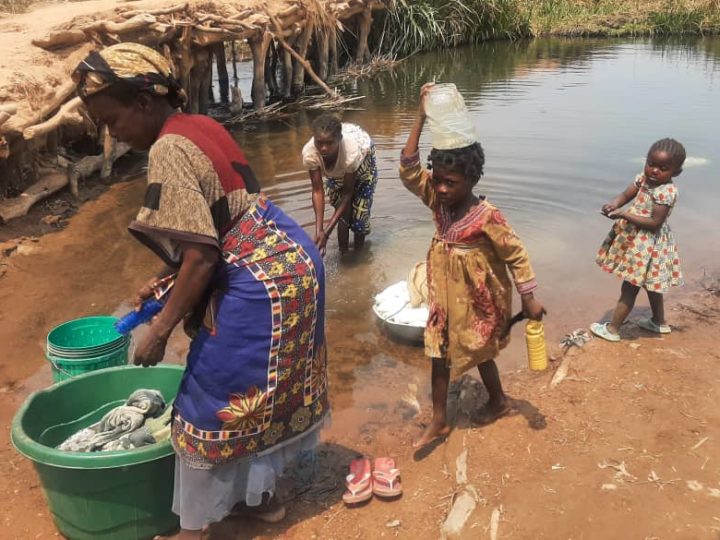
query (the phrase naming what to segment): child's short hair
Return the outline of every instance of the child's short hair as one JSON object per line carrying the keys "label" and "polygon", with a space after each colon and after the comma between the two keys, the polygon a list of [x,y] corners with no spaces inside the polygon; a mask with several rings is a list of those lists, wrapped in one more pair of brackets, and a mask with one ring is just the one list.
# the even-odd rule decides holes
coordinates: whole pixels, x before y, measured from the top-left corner
{"label": "child's short hair", "polygon": [[430,168],[435,167],[443,168],[451,172],[460,173],[470,180],[473,185],[477,183],[484,173],[483,169],[485,161],[484,151],[480,143],[476,142],[468,146],[456,149],[441,150],[433,148],[428,159]]}
{"label": "child's short hair", "polygon": [[337,115],[330,113],[324,113],[314,120],[312,126],[314,134],[321,133],[330,135],[336,139],[341,137],[342,133],[342,124],[341,120]]}
{"label": "child's short hair", "polygon": [[686,151],[683,145],[674,139],[670,138],[664,138],[653,143],[648,152],[648,156],[652,153],[659,151],[667,153],[670,157],[672,161],[680,170],[686,158]]}

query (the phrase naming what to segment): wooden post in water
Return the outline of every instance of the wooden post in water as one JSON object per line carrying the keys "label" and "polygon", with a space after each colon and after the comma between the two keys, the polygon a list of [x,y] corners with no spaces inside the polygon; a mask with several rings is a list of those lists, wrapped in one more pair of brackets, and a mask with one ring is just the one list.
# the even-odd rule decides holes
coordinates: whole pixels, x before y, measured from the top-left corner
{"label": "wooden post in water", "polygon": [[233,40],[231,43],[232,61],[233,75],[234,81],[234,85],[237,86],[239,81],[238,76],[237,68],[236,49],[236,42]]}
{"label": "wooden post in water", "polygon": [[249,43],[253,58],[253,78],[251,94],[254,109],[261,109],[265,106],[266,92],[265,69],[265,61],[270,43],[272,39],[272,35],[269,31],[265,31],[261,34],[256,34],[253,38],[249,39]]}
{"label": "wooden post in water", "polygon": [[[281,95],[286,98],[289,98],[292,94],[293,70],[293,58],[289,50],[283,47],[281,51]],[[285,40],[291,48],[297,40],[297,36],[291,36]]]}
{"label": "wooden post in water", "polygon": [[277,19],[273,17],[274,24],[278,32],[275,36],[284,49],[288,50],[293,57],[302,67],[304,73],[306,72],[314,81],[320,87],[330,96],[337,99],[338,94],[327,85],[317,74],[308,60],[297,51],[289,46],[282,35],[280,24]]}
{"label": "wooden post in water", "polygon": [[318,52],[318,68],[316,71],[318,75],[323,81],[327,80],[329,71],[329,42],[330,36],[328,27],[319,27],[316,33],[316,40]]}
{"label": "wooden post in water", "polygon": [[[304,88],[305,66],[296,58],[294,58],[293,65],[292,94],[296,95],[301,94]],[[309,19],[298,39],[298,46],[296,51],[301,58],[306,59],[308,49],[313,33],[313,22]]]}
{"label": "wooden post in water", "polygon": [[266,84],[269,90],[270,96],[277,96],[279,93],[279,87],[277,79],[278,52],[272,39],[265,59],[265,72]]}
{"label": "wooden post in water", "polygon": [[368,39],[372,23],[372,11],[370,7],[366,7],[360,15],[358,15],[359,19],[359,35],[355,61],[360,64],[367,59],[370,60],[370,54],[368,44]]}
{"label": "wooden post in water", "polygon": [[[219,42],[213,46],[213,51],[216,61],[216,65],[218,77],[219,92],[220,102],[226,105],[229,101],[229,79],[227,67],[227,62],[225,50],[225,42]],[[235,71],[235,77],[237,80],[237,75]]]}
{"label": "wooden post in water", "polygon": [[329,59],[328,76],[334,76],[339,70],[339,63],[337,45],[338,37],[337,28],[334,24],[327,28],[329,33],[328,38]]}
{"label": "wooden post in water", "polygon": [[200,71],[200,92],[198,98],[198,112],[205,115],[209,112],[210,96],[210,92],[212,85],[212,66],[213,54],[211,48],[204,48],[200,63],[201,70]]}
{"label": "wooden post in water", "polygon": [[173,56],[175,56],[175,64],[178,68],[178,77],[181,85],[187,94],[188,100],[185,106],[185,110],[189,112],[193,112],[192,108],[193,96],[191,80],[191,75],[194,59],[192,52],[192,29],[189,25],[183,28],[181,37],[178,40]]}
{"label": "wooden post in water", "polygon": [[214,60],[214,45],[209,48],[209,58],[208,62],[209,64],[208,91],[207,89],[208,95],[207,93],[208,104],[215,103],[215,99],[213,86],[212,75],[212,67]]}
{"label": "wooden post in water", "polygon": [[187,108],[189,113],[202,114],[206,114],[208,109],[209,101],[209,82],[210,52],[205,48],[198,48],[193,52],[191,66],[189,70],[189,93],[188,91],[189,102]]}

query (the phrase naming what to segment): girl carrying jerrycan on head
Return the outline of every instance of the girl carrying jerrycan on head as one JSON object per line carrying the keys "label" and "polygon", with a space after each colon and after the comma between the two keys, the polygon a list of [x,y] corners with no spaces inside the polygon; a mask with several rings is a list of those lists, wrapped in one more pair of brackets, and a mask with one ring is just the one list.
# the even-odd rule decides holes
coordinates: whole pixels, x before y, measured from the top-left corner
{"label": "girl carrying jerrycan on head", "polygon": [[[530,319],[540,320],[546,310],[532,295],[537,286],[526,249],[501,212],[484,198],[475,196],[472,190],[483,174],[484,154],[481,145],[475,141],[472,126],[461,120],[465,105],[453,85],[426,84],[422,87],[417,118],[401,155],[400,177],[406,187],[416,195],[432,210],[436,228],[428,254],[428,280],[430,313],[425,333],[425,353],[432,358],[432,388],[433,416],[430,424],[413,446],[420,447],[448,434],[450,429],[447,423],[447,398],[450,379],[476,366],[489,394],[489,401],[472,419],[478,423],[489,423],[511,411],[510,401],[504,393],[494,358],[510,342],[506,330],[511,317],[512,285],[507,269],[511,274],[522,301],[523,314]],[[433,172],[421,168],[418,143],[427,116],[431,122],[433,148],[429,157]]]}
{"label": "girl carrying jerrycan on head", "polygon": [[[620,341],[619,329],[632,310],[640,287],[646,289],[652,312],[652,318],[639,320],[637,324],[643,329],[660,334],[671,333],[671,328],[665,322],[663,295],[670,287],[682,284],[682,275],[676,245],[667,220],[677,199],[677,189],[672,179],[681,173],[686,154],[683,145],[673,139],[666,138],[655,142],[649,149],[644,170],[626,190],[600,209],[604,216],[616,221],[608,236],[600,248],[596,261],[602,269],[623,278],[621,295],[610,322],[591,324],[590,329],[595,335],[612,342]],[[630,201],[634,201],[626,212],[619,209]]]}

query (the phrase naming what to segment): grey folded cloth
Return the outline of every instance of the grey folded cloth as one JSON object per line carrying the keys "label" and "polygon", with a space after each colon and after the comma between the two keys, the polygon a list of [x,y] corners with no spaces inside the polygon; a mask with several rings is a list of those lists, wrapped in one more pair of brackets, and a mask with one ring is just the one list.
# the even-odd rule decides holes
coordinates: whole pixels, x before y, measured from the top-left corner
{"label": "grey folded cloth", "polygon": [[86,452],[128,449],[155,443],[154,433],[148,429],[142,429],[146,423],[147,419],[166,415],[168,424],[171,407],[167,407],[161,393],[157,390],[139,389],[132,393],[123,405],[117,407],[110,411],[97,423],[76,433],[59,445],[58,449],[63,451]]}
{"label": "grey folded cloth", "polygon": [[149,445],[169,439],[170,435],[170,425],[172,413],[172,407],[169,403],[163,413],[156,418],[146,418],[143,425],[134,431],[121,436],[119,439],[106,443],[102,449],[104,451],[117,450],[127,450]]}

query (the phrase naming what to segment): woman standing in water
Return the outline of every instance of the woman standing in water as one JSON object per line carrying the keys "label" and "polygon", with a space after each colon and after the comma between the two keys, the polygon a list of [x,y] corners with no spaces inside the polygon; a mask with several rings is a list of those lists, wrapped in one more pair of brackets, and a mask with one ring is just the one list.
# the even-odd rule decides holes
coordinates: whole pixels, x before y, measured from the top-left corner
{"label": "woman standing in water", "polygon": [[[304,166],[308,169],[312,185],[312,199],[315,216],[315,243],[324,256],[328,238],[337,224],[339,248],[341,252],[347,252],[349,244],[349,230],[353,230],[355,250],[363,247],[365,238],[370,232],[370,212],[378,176],[374,144],[369,135],[357,125],[341,122],[335,115],[325,114],[317,118],[313,124],[313,137],[304,147],[302,153]],[[324,190],[335,210],[326,228],[324,222],[324,205],[323,178],[326,179]]]}
{"label": "woman standing in water", "polygon": [[78,92],[95,119],[107,125],[112,135],[137,150],[149,150],[148,183],[144,203],[129,231],[158,255],[167,265],[138,292],[137,303],[150,296],[153,281],[176,273],[174,288],[165,306],[136,350],[134,363],[149,367],[163,360],[167,340],[174,327],[185,318],[186,328],[193,337],[183,378],[173,407],[172,442],[177,454],[173,509],[180,517],[181,531],[172,538],[185,539],[201,538],[203,528],[227,516],[233,508],[270,522],[282,519],[285,509],[273,500],[276,476],[300,453],[313,449],[318,440],[318,429],[328,414],[326,360],[324,337],[324,268],[317,247],[298,225],[262,195],[249,164],[227,131],[210,118],[178,112],[185,96],[165,59],[150,48],[126,42],[90,54],[73,73]]}

